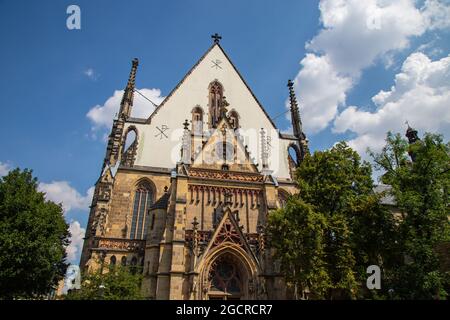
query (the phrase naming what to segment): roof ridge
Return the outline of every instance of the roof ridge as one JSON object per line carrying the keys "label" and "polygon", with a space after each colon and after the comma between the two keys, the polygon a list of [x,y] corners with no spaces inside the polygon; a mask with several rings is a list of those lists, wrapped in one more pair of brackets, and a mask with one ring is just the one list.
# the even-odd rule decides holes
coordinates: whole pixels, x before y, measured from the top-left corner
{"label": "roof ridge", "polygon": [[204,59],[209,52],[215,47],[213,46],[220,45],[216,43],[213,43],[209,48],[200,58],[190,69],[185,75],[171,91],[152,113],[147,120],[147,123],[150,123],[153,117],[159,110],[169,99],[187,78],[194,70]]}
{"label": "roof ridge", "polygon": [[152,113],[149,117],[146,122],[147,124],[151,122],[151,120],[157,113],[165,104],[176,91],[184,82],[187,78],[194,70],[204,59],[211,50],[217,45],[231,65],[254,99],[263,112],[270,122],[275,129],[279,129],[277,127],[267,112],[254,93],[241,74],[228,55],[219,43],[213,43],[209,48],[199,59],[189,70],[185,75],[171,91],[155,110]]}

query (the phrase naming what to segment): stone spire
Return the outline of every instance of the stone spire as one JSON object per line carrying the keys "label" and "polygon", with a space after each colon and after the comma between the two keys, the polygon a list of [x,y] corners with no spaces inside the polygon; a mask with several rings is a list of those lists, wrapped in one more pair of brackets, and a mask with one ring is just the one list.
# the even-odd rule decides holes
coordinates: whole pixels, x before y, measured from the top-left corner
{"label": "stone spire", "polygon": [[131,115],[131,111],[133,103],[134,90],[135,86],[135,80],[138,63],[138,59],[136,58],[132,60],[132,66],[126,88],[125,88],[123,97],[121,103],[118,118],[113,120],[113,125],[109,137],[106,154],[102,170],[107,166],[114,167],[119,160],[122,149],[124,142],[122,137],[123,135],[125,124],[126,119]]}
{"label": "stone spire", "polygon": [[288,80],[288,84],[290,99],[290,104],[291,118],[293,129],[294,136],[298,138],[298,139],[302,139],[304,135],[302,129],[302,124],[299,111],[298,105],[293,87],[293,82],[290,80]]}
{"label": "stone spire", "polygon": [[299,156],[297,160],[297,167],[305,156],[307,154],[309,154],[308,140],[302,128],[302,123],[299,111],[298,103],[295,95],[294,88],[293,89],[294,83],[289,79],[287,85],[289,89],[290,103],[291,118],[294,136],[298,139],[298,147],[297,152]]}
{"label": "stone spire", "polygon": [[135,87],[135,81],[137,69],[139,62],[137,58],[132,59],[132,67],[129,76],[127,84],[125,88],[123,97],[121,102],[119,114],[119,118],[126,118],[130,117],[133,104],[134,91]]}

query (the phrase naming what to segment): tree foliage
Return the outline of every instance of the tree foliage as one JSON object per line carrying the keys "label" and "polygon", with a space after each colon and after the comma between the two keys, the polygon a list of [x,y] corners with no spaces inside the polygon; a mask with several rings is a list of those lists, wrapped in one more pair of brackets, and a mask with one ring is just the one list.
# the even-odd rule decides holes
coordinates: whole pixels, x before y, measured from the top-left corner
{"label": "tree foliage", "polygon": [[49,293],[64,276],[67,266],[65,262],[65,248],[69,242],[69,235],[68,226],[64,220],[62,207],[50,201],[46,201],[43,193],[37,191],[37,179],[32,177],[32,171],[15,169],[6,176],[0,179],[0,299],[29,298],[38,298]]}
{"label": "tree foliage", "polygon": [[72,291],[66,296],[66,299],[71,300],[138,300],[143,299],[141,289],[142,273],[137,270],[130,270],[130,267],[116,266],[103,273],[103,270],[99,269],[94,272],[87,273],[82,279],[81,289]]}
{"label": "tree foliage", "polygon": [[305,158],[296,172],[296,180],[300,193],[290,197],[285,207],[269,214],[268,229],[272,246],[275,250],[276,257],[280,259],[282,271],[290,284],[303,295],[307,289],[310,297],[320,299],[351,298],[360,297],[363,293],[359,284],[367,277],[365,273],[367,266],[374,264],[381,265],[390,263],[390,249],[395,230],[394,220],[388,211],[380,205],[379,196],[373,192],[373,183],[371,177],[371,166],[366,162],[362,162],[358,154],[342,142],[327,151],[319,151]]}
{"label": "tree foliage", "polygon": [[[450,156],[449,158],[450,145],[443,142],[442,136],[427,133],[424,138],[411,145],[398,134],[388,133],[385,146],[380,154],[371,153],[377,168],[383,170],[382,182],[392,187],[392,194],[395,198],[402,217],[399,227],[399,246],[403,255],[397,267],[392,270],[389,284],[398,298],[419,299],[443,298],[449,295],[450,274],[448,268],[443,270],[437,249],[439,245],[446,244],[447,251],[450,239],[449,218]],[[410,161],[410,155],[414,157],[414,161]],[[449,255],[448,251],[444,255]]]}

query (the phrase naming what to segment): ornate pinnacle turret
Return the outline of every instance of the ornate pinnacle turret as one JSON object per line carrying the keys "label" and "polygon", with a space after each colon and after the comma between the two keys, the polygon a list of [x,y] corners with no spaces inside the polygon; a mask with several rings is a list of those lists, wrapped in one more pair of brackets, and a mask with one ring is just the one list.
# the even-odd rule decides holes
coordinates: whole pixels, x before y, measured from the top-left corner
{"label": "ornate pinnacle turret", "polygon": [[190,164],[191,162],[191,134],[189,128],[188,130],[189,123],[187,118],[183,124],[184,130],[182,139],[181,154],[181,162],[185,164]]}
{"label": "ornate pinnacle turret", "polygon": [[121,103],[118,118],[113,120],[113,125],[109,137],[107,149],[105,158],[102,170],[102,173],[106,165],[114,166],[119,159],[122,152],[123,144],[123,140],[122,136],[124,131],[125,121],[131,114],[131,110],[133,103],[133,96],[135,85],[135,80],[138,63],[138,59],[136,57],[132,62],[132,66],[129,77],[127,85],[124,91],[124,94]]}
{"label": "ornate pinnacle turret", "polygon": [[300,116],[299,111],[298,105],[293,87],[294,83],[290,80],[288,80],[288,84],[287,85],[289,89],[290,101],[291,118],[293,129],[294,136],[298,138],[302,138],[302,124]]}
{"label": "ornate pinnacle turret", "polygon": [[132,59],[132,66],[124,93],[121,103],[119,114],[119,118],[126,118],[130,117],[133,103],[134,92],[135,88],[135,82],[137,69],[139,62],[137,58]]}
{"label": "ornate pinnacle turret", "polygon": [[298,105],[293,86],[295,84],[289,79],[287,85],[289,89],[290,103],[291,118],[294,136],[298,139],[298,147],[300,150],[299,157],[297,160],[297,166],[304,157],[304,156],[309,153],[308,141],[305,134],[302,129],[302,123],[301,119]]}
{"label": "ornate pinnacle turret", "polygon": [[267,143],[266,139],[265,132],[264,128],[261,128],[260,132],[261,138],[261,160],[263,169],[267,169],[268,167],[268,160],[267,147]]}

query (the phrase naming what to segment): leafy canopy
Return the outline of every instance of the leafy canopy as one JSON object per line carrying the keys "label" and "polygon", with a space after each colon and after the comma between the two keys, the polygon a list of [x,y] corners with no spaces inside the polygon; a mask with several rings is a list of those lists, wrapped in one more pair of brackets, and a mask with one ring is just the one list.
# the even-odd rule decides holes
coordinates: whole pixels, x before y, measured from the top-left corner
{"label": "leafy canopy", "polygon": [[15,169],[6,176],[0,178],[0,299],[27,298],[38,298],[50,292],[64,276],[67,266],[65,259],[66,255],[65,248],[69,242],[69,235],[68,226],[64,219],[62,207],[50,201],[46,201],[43,193],[37,191],[37,179],[32,177],[32,171]]}
{"label": "leafy canopy", "polygon": [[351,298],[362,294],[358,284],[366,277],[365,270],[371,264],[382,264],[384,255],[388,255],[390,239],[394,233],[394,221],[388,211],[380,205],[379,196],[373,192],[373,183],[371,177],[371,166],[366,162],[362,162],[358,154],[342,142],[327,151],[316,151],[313,155],[305,157],[296,173],[296,180],[300,192],[289,198],[285,207],[269,214],[268,229],[272,246],[275,250],[276,257],[280,259],[282,271],[288,282],[292,284],[296,293],[304,297],[307,291],[312,298]]}
{"label": "leafy canopy", "polygon": [[443,260],[449,259],[450,239],[449,215],[450,165],[450,144],[443,142],[442,136],[433,134],[425,134],[424,138],[410,145],[398,134],[388,133],[385,146],[379,154],[371,153],[377,168],[383,172],[381,179],[382,183],[389,184],[392,188],[391,193],[395,198],[402,217],[399,227],[399,245],[403,254],[403,258],[392,272],[390,285],[398,298],[417,299],[445,298],[450,292],[450,277],[449,266],[443,266]]}
{"label": "leafy canopy", "polygon": [[100,269],[85,275],[82,280],[81,289],[70,292],[65,298],[69,300],[139,300],[144,298],[141,292],[142,273],[137,270],[130,270],[129,267],[116,266],[109,269],[109,271],[105,273]]}

